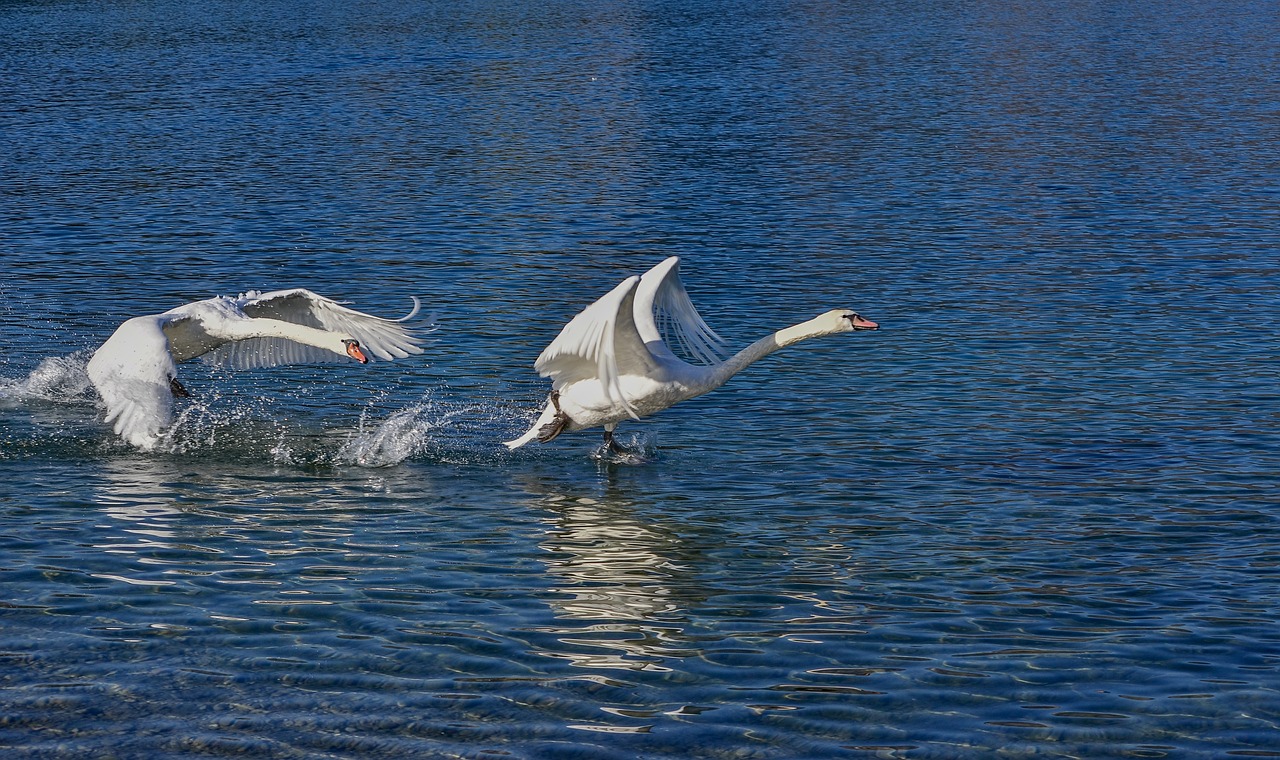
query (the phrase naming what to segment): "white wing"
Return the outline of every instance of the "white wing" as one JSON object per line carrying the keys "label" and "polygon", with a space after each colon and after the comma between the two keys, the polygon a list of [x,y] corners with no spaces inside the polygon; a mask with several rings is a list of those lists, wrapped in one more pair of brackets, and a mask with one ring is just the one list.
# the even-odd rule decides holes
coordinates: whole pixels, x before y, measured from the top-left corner
{"label": "white wing", "polygon": [[634,295],[641,278],[633,276],[625,280],[576,316],[565,326],[557,337],[540,355],[533,365],[539,374],[552,379],[553,389],[557,390],[577,382],[599,380],[605,399],[612,403],[620,404],[631,416],[639,418],[621,391],[620,377],[625,374],[649,375],[655,370],[655,364],[636,328],[633,316]]}
{"label": "white wing", "polygon": [[[247,317],[279,320],[327,331],[357,340],[363,349],[374,356],[386,360],[423,353],[422,339],[404,323],[420,311],[420,301],[413,296],[414,307],[409,314],[398,320],[387,319],[354,310],[306,289],[292,289],[265,293],[251,292],[243,295],[234,303]],[[206,355],[208,361],[244,369],[290,364],[345,361],[343,357],[326,350],[278,337],[256,337],[225,344]]]}
{"label": "white wing", "polygon": [[724,358],[724,342],[705,322],[694,306],[679,276],[679,258],[673,256],[663,261],[643,275],[635,296],[635,319],[639,333],[647,344],[656,351],[653,341],[658,341],[670,351],[678,350],[697,363],[708,365],[719,364]]}
{"label": "white wing", "polygon": [[246,370],[287,365],[322,363],[338,363],[351,360],[329,351],[284,338],[259,337],[248,338],[226,343],[203,355],[201,359],[207,363],[239,370]]}
{"label": "white wing", "polygon": [[87,365],[87,374],[105,402],[107,409],[106,420],[125,441],[145,450],[153,449],[158,441],[159,432],[171,422],[173,405],[170,383],[177,371],[163,330],[164,318],[155,316],[132,318],[123,323],[95,353]]}

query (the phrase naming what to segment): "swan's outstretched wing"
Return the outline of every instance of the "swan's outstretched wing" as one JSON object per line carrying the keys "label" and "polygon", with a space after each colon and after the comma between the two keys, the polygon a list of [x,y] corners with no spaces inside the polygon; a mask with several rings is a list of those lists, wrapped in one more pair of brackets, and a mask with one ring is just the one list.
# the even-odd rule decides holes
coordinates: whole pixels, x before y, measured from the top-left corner
{"label": "swan's outstretched wing", "polygon": [[105,402],[107,409],[106,420],[121,437],[129,443],[145,450],[153,449],[158,441],[159,432],[171,422],[173,405],[170,382],[175,377],[176,369],[163,328],[164,318],[156,316],[129,319],[97,350],[87,365],[87,374]]}
{"label": "swan's outstretched wing", "polygon": [[413,296],[414,307],[407,316],[398,319],[386,319],[348,308],[335,301],[308,290],[299,288],[265,293],[249,293],[240,300],[240,307],[248,317],[268,318],[297,323],[346,335],[359,341],[361,345],[380,358],[389,360],[423,352],[422,341],[405,323],[418,314],[421,302]]}
{"label": "swan's outstretched wing", "polygon": [[633,316],[634,295],[641,278],[634,276],[625,280],[572,319],[533,364],[540,375],[551,378],[554,390],[577,382],[598,380],[607,401],[620,404],[631,416],[639,418],[622,392],[620,378],[625,374],[647,375],[653,372],[655,364],[636,328]]}
{"label": "swan's outstretched wing", "polygon": [[[420,301],[413,296],[414,307],[408,315],[397,320],[383,318],[354,310],[306,289],[292,289],[262,293],[255,291],[243,295],[234,302],[247,317],[284,321],[330,332],[359,341],[361,347],[374,356],[386,360],[423,353],[422,339],[404,323],[420,311]],[[226,364],[239,368],[253,368],[303,363],[345,361],[344,357],[325,350],[279,337],[254,337],[226,344],[208,354],[207,360],[217,364]]]}
{"label": "swan's outstretched wing", "polygon": [[657,351],[651,342],[658,341],[670,351],[678,351],[694,362],[705,365],[716,364],[724,360],[724,342],[705,322],[694,306],[679,276],[679,257],[672,256],[660,263],[642,276],[635,298],[635,318],[638,330],[644,341]]}
{"label": "swan's outstretched wing", "polygon": [[248,370],[288,365],[349,362],[350,358],[341,356],[333,352],[284,338],[272,337],[257,337],[242,339],[224,344],[203,355],[200,359],[212,365],[240,370]]}

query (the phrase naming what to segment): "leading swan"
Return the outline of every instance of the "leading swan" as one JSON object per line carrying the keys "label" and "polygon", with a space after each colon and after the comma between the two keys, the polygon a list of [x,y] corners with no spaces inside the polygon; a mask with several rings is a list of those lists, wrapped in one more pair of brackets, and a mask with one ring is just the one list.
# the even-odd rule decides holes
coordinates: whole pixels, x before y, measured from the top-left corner
{"label": "leading swan", "polygon": [[[679,258],[672,256],[641,276],[631,276],[572,319],[533,364],[541,376],[552,379],[552,392],[540,416],[525,434],[504,444],[511,450],[534,441],[549,442],[563,432],[603,426],[606,447],[616,450],[612,434],[621,420],[641,418],[718,388],[743,369],[779,349],[809,338],[855,331],[879,329],[877,324],[848,309],[837,309],[765,337],[723,361],[722,341],[697,313],[679,276]],[[678,358],[668,345],[668,340],[700,362],[695,365]]]}
{"label": "leading swan", "polygon": [[201,356],[214,363],[244,369],[313,362],[352,360],[367,364],[365,350],[384,361],[422,353],[422,340],[403,323],[418,314],[420,303],[415,296],[413,311],[397,321],[358,312],[303,288],[265,292],[251,291],[236,298],[220,297],[190,303],[159,314],[135,317],[125,321],[88,361],[87,374],[107,406],[106,420],[125,441],[143,450],[153,450],[173,417],[173,397],[190,395],[178,380],[176,364]]}

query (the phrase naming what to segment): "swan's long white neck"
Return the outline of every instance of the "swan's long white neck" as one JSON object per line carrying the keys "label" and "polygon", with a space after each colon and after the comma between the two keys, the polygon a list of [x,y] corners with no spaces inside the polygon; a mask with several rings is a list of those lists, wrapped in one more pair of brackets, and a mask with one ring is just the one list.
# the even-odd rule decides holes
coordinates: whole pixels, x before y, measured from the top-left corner
{"label": "swan's long white neck", "polygon": [[710,389],[718,388],[742,370],[778,350],[806,339],[833,334],[827,325],[819,326],[824,321],[822,316],[814,319],[777,331],[751,344],[714,368],[708,377]]}
{"label": "swan's long white neck", "polygon": [[262,338],[283,338],[333,352],[340,355],[346,355],[346,346],[342,341],[342,337],[334,333],[286,321],[264,318],[254,318],[230,322],[223,327],[225,331],[232,334],[233,339]]}

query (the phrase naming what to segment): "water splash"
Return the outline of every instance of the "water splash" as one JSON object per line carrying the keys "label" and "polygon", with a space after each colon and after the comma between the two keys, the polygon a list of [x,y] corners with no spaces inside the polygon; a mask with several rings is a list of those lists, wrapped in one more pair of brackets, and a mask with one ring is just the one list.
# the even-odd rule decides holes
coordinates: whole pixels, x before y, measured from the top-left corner
{"label": "water splash", "polygon": [[591,453],[590,458],[601,464],[608,465],[620,465],[635,466],[648,464],[657,460],[657,450],[656,441],[653,436],[645,433],[634,433],[621,440],[615,437],[615,446],[611,447],[603,443]]}
{"label": "water splash", "polygon": [[46,357],[23,378],[0,377],[0,411],[5,412],[0,427],[0,459],[20,458],[38,452],[74,456],[93,451],[99,439],[93,426],[95,414],[84,410],[92,407],[96,397],[84,369],[92,352],[82,351],[63,356]]}
{"label": "water splash", "polygon": [[251,397],[236,397],[212,388],[181,409],[168,429],[163,432],[158,451],[169,454],[187,454],[214,450],[228,454],[260,452],[281,438],[281,427],[272,410],[273,403],[270,399]]}
{"label": "water splash", "polygon": [[434,418],[426,404],[416,404],[398,411],[371,429],[366,429],[366,418],[362,415],[360,430],[335,454],[335,462],[342,464],[353,464],[369,467],[383,467],[397,464],[423,451],[430,439],[430,432],[443,422]]}
{"label": "water splash", "polygon": [[395,412],[375,425],[370,421],[368,411],[362,415],[359,429],[334,455],[334,464],[370,467],[385,467],[401,463],[407,459],[428,456],[445,461],[468,461],[495,456],[499,449],[494,442],[498,440],[484,424],[501,415],[487,403],[436,399],[430,391],[418,402]]}
{"label": "water splash", "polygon": [[0,378],[0,405],[15,406],[24,402],[39,401],[58,403],[82,403],[93,398],[92,387],[86,372],[86,366],[92,355],[92,351],[78,351],[68,355],[44,358],[24,379]]}
{"label": "water splash", "polygon": [[[63,356],[46,357],[23,378],[0,378],[0,409],[23,410],[22,422],[11,421],[11,425],[22,430],[20,442],[11,436],[4,441],[11,448],[67,445],[68,438],[91,440],[110,449],[132,450],[131,446],[112,433],[110,425],[102,423],[102,404],[86,372],[87,365],[93,354],[93,350],[82,350]],[[217,384],[211,384],[188,403],[181,406],[174,421],[162,434],[157,453],[182,454],[225,447],[229,441],[235,442],[231,449],[246,449],[261,450],[258,439],[276,437],[280,425],[272,422],[264,401],[250,401],[231,392],[222,392]],[[93,407],[88,413],[72,407]]]}
{"label": "water splash", "polygon": [[[382,418],[385,393],[368,402],[354,431],[348,426],[333,428],[324,423],[332,417],[305,419],[306,415],[289,414],[283,405],[301,403],[305,385],[289,398],[279,399],[246,384],[244,379],[194,367],[198,375],[190,385],[196,395],[179,403],[172,424],[163,432],[154,453],[163,456],[216,456],[233,460],[266,456],[277,465],[325,468],[333,466],[389,467],[417,457],[452,463],[474,463],[500,459],[506,452],[497,444],[504,437],[498,429],[510,426],[512,411],[500,402],[449,398],[447,389],[427,392],[421,399]],[[69,438],[95,449],[128,450],[132,448],[102,423],[100,403],[85,370],[93,351],[79,351],[68,355],[44,358],[26,377],[0,378],[0,409],[23,410],[22,425],[13,422],[1,442],[12,453],[48,446],[65,447]]]}

